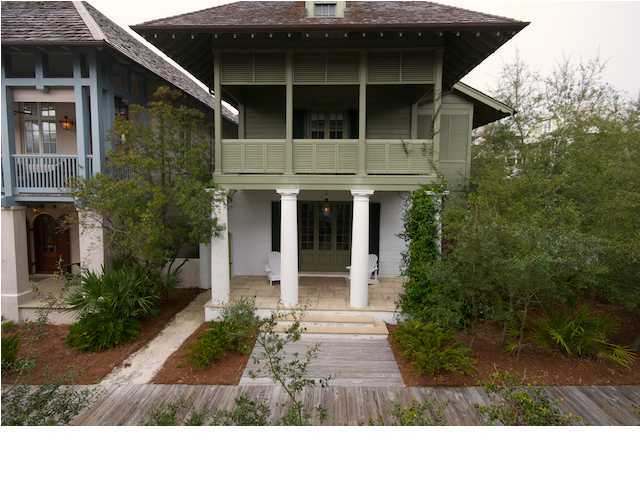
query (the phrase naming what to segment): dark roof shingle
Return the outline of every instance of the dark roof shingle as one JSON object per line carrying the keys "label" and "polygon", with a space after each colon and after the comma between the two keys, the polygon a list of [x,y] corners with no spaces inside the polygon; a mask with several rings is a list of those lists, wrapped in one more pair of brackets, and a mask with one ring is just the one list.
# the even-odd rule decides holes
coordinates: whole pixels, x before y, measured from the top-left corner
{"label": "dark roof shingle", "polygon": [[[32,44],[64,44],[68,45],[93,43],[98,44],[105,42],[112,48],[211,108],[214,106],[213,97],[185,73],[149,48],[124,29],[116,24],[87,2],[55,1],[43,2],[3,1],[1,23],[2,29],[1,38],[3,44],[27,43]],[[228,120],[235,121],[235,115],[225,108],[223,113]]]}
{"label": "dark roof shingle", "polygon": [[399,26],[488,25],[502,25],[523,23],[513,19],[430,2],[416,1],[350,1],[346,3],[344,17],[330,18],[306,17],[305,2],[273,1],[240,1],[193,12],[142,23],[135,27],[174,27],[187,28],[208,27],[241,29],[246,28],[305,27],[310,28],[317,27],[324,28],[339,27],[363,28],[375,26]]}

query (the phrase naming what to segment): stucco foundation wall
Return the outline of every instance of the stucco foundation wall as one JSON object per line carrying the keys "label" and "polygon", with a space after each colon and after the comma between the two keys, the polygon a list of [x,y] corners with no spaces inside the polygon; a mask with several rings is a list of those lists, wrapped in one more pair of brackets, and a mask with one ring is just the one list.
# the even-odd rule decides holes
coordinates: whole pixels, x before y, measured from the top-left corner
{"label": "stucco foundation wall", "polygon": [[264,268],[268,254],[271,250],[271,202],[278,199],[275,193],[264,191],[236,191],[233,196],[228,207],[231,255],[231,274],[235,276],[258,275],[265,275]]}
{"label": "stucco foundation wall", "polygon": [[373,196],[371,201],[380,203],[380,251],[379,266],[380,270],[379,275],[385,277],[395,277],[400,275],[400,270],[402,257],[402,253],[406,250],[406,243],[398,236],[403,230],[403,213],[406,194],[399,192],[378,192]]}

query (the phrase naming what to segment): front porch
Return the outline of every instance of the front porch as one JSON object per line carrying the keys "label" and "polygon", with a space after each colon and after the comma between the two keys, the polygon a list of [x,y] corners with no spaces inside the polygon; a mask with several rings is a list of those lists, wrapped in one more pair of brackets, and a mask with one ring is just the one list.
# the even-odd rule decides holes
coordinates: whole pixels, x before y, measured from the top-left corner
{"label": "front porch", "polygon": [[[270,284],[267,277],[255,276],[236,276],[231,279],[230,301],[234,301],[244,297],[255,299],[256,307],[259,315],[265,316],[279,308],[284,311],[304,308],[308,315],[313,315],[325,313],[339,315],[352,314],[359,314],[367,317],[374,321],[395,322],[398,316],[397,303],[403,290],[403,281],[401,277],[380,278],[377,284],[368,286],[369,302],[367,306],[359,308],[350,307],[350,290],[349,279],[345,276],[334,276],[330,277],[299,275],[299,307],[283,307],[280,301],[280,287],[279,283]],[[223,305],[209,302],[206,307],[206,320],[214,320]]]}

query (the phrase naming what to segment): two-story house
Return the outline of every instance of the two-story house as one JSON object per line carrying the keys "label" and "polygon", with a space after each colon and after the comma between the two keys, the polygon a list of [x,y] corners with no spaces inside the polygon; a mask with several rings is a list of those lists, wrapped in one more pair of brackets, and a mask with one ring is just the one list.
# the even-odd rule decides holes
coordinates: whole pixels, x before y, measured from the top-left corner
{"label": "two-story house", "polygon": [[[400,237],[406,193],[445,176],[451,189],[464,187],[470,173],[471,130],[511,114],[511,108],[460,82],[461,78],[528,24],[520,21],[427,2],[352,2],[336,1],[268,2],[238,2],[132,26],[214,91],[216,100],[214,181],[230,193],[228,203],[218,208],[217,214],[228,227],[223,236],[212,240],[211,257],[212,302],[207,306],[207,318],[214,318],[217,307],[235,296],[233,290],[261,296],[264,288],[247,282],[246,277],[265,276],[265,266],[279,251],[279,301],[286,307],[309,303],[306,294],[317,296],[310,303],[326,310],[373,310],[377,307],[369,301],[372,279],[399,277],[404,243]],[[238,136],[229,136],[220,123],[222,98],[239,110]],[[306,276],[333,277],[333,282],[319,283],[320,292],[301,294],[300,283]],[[333,287],[342,284],[345,297],[325,304],[322,298],[339,295]]]}
{"label": "two-story house", "polygon": [[[126,116],[130,103],[144,104],[160,84],[181,90],[187,103],[202,110],[212,119],[213,96],[188,75],[85,2],[3,2],[1,22],[2,64],[2,96],[2,316],[11,320],[23,319],[19,308],[34,300],[30,280],[52,274],[61,262],[65,268],[78,267],[100,270],[106,254],[101,225],[67,226],[62,220],[68,215],[83,215],[82,210],[76,208],[67,186],[71,177],[88,177],[105,169],[105,156],[109,150],[109,132],[117,115]],[[234,135],[237,130],[234,114],[226,110],[218,120],[229,134]]]}

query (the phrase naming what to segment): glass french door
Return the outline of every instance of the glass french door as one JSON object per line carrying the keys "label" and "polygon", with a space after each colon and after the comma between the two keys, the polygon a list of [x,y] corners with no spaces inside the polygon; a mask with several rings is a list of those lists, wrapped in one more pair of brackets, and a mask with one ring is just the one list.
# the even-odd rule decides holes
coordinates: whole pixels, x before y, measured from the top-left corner
{"label": "glass french door", "polygon": [[300,270],[307,272],[346,272],[346,267],[350,262],[350,256],[352,219],[352,206],[350,202],[301,202],[298,211],[299,251]]}

